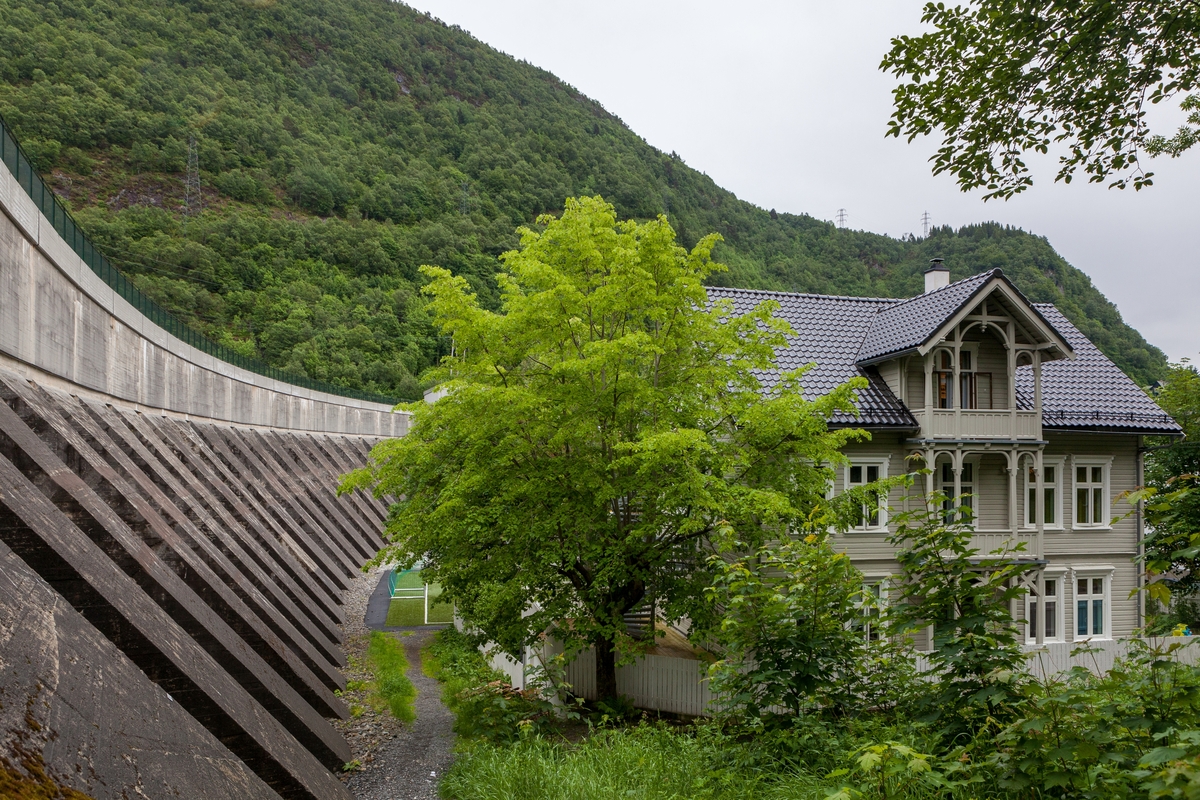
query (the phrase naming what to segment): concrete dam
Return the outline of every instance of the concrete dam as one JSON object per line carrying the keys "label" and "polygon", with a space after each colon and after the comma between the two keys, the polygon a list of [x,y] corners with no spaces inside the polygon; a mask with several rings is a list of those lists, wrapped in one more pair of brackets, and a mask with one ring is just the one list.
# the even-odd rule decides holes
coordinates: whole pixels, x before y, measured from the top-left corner
{"label": "concrete dam", "polygon": [[109,266],[30,167],[8,132],[0,131],[0,425],[0,795],[20,796],[21,786],[43,786],[64,797],[349,798],[335,772],[351,759],[349,746],[329,720],[349,717],[341,696],[343,593],[360,566],[379,549],[387,505],[365,494],[335,496],[338,476],[362,464],[374,442],[406,433],[408,418],[384,403],[353,397],[237,359],[167,317]]}

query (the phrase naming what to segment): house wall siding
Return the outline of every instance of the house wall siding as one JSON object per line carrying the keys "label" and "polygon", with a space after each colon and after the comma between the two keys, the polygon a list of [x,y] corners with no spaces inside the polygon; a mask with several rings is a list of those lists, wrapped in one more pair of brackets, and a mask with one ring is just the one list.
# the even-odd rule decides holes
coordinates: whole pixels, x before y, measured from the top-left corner
{"label": "house wall siding", "polygon": [[[1075,624],[1074,573],[1080,570],[1111,569],[1110,592],[1111,636],[1130,636],[1138,625],[1138,599],[1129,595],[1138,585],[1139,573],[1132,560],[1138,552],[1137,522],[1129,507],[1116,500],[1121,494],[1137,487],[1138,436],[1047,432],[1046,457],[1064,457],[1064,472],[1062,480],[1064,529],[1044,531],[1044,551],[1049,567],[1075,570],[1064,575],[1069,584],[1064,587],[1064,627],[1069,642],[1074,639]],[[1112,458],[1109,474],[1111,530],[1073,528],[1074,458]],[[967,458],[975,461],[977,531],[1011,530],[1008,520],[1008,483],[1007,460],[1001,453],[985,451]],[[834,537],[835,546],[849,555],[858,569],[868,576],[879,577],[897,574],[896,548],[887,541],[889,532],[848,532]],[[876,433],[872,441],[848,446],[844,452],[851,461],[882,460],[887,466],[887,474],[893,477],[914,469],[905,457],[911,450],[902,437]],[[1024,475],[1017,474],[1017,496],[1018,523],[1024,521],[1026,497]],[[894,514],[905,509],[905,493],[897,488],[888,499]],[[833,491],[844,491],[845,470],[838,468]],[[914,495],[924,489],[923,475],[913,489]]]}

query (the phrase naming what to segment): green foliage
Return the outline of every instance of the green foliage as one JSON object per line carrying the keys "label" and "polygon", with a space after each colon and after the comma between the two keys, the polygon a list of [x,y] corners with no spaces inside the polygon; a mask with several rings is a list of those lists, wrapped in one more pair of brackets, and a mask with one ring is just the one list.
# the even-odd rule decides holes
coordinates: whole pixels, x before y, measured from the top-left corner
{"label": "green foliage", "polygon": [[755,548],[767,536],[787,531],[824,497],[829,470],[814,465],[841,462],[840,448],[865,433],[828,428],[828,419],[838,410],[851,410],[859,378],[810,403],[798,389],[803,370],[783,374],[778,393],[764,399],[755,371],[769,369],[789,327],[772,316],[773,300],[737,317],[725,300],[709,306],[701,281],[720,267],[709,259],[715,236],[686,251],[665,219],[617,223],[614,209],[597,197],[570,201],[561,219],[541,218],[541,231],[523,229],[521,249],[504,255],[501,313],[485,311],[462,277],[428,267],[432,311],[457,348],[439,373],[449,394],[434,404],[417,404],[409,435],[376,445],[368,467],[352,475],[342,487],[371,486],[378,496],[400,497],[385,528],[391,544],[379,557],[409,562],[422,557],[464,619],[512,654],[551,631],[571,647],[596,646],[599,696],[614,697],[617,649],[634,650],[622,616],[652,597],[667,621],[706,616],[701,591],[711,582],[706,555],[713,541],[733,537]]}
{"label": "green foliage", "polygon": [[[106,253],[157,301],[212,337],[272,365],[340,385],[417,399],[421,373],[449,350],[421,309],[419,265],[437,264],[465,277],[486,308],[496,307],[496,256],[516,246],[515,227],[561,207],[566,196],[602,194],[624,219],[667,216],[688,248],[714,230],[725,237],[714,252],[731,270],[712,279],[752,288],[878,296],[911,296],[922,291],[921,271],[932,256],[944,256],[957,278],[1001,266],[1034,301],[1055,303],[1118,364],[1143,384],[1163,376],[1166,359],[1123,323],[1115,307],[1041,238],[994,224],[938,229],[920,241],[839,229],[805,215],[775,214],[739,200],[673,155],[655,150],[600,106],[544,71],[491,49],[463,32],[391,0],[291,0],[275,3],[238,0],[91,0],[87,3],[0,0],[0,112]],[[187,142],[196,135],[205,211],[181,226]]]}
{"label": "green foliage", "polygon": [[838,792],[829,795],[830,800],[867,800],[872,797],[881,800],[910,797],[914,794],[936,793],[944,794],[943,790],[952,788],[958,783],[934,767],[932,757],[899,742],[888,741],[864,746],[857,752],[853,769],[837,769],[830,777],[850,776],[855,785],[842,787]]}
{"label": "green foliage", "polygon": [[907,81],[894,90],[895,108],[888,133],[913,139],[940,130],[944,139],[933,159],[934,173],[951,172],[964,190],[987,187],[987,197],[1010,197],[1033,184],[1024,154],[1045,153],[1055,145],[1065,145],[1057,178],[1068,182],[1079,170],[1095,181],[1122,188],[1131,183],[1137,190],[1152,183],[1152,174],[1141,171],[1138,156],[1143,149],[1177,155],[1195,142],[1195,130],[1186,127],[1170,140],[1153,138],[1144,117],[1147,106],[1194,90],[1200,77],[1200,15],[1190,0],[1053,2],[1033,4],[1008,0],[978,0],[964,6],[927,2],[921,21],[934,29],[917,37],[897,36],[881,66]]}
{"label": "green foliage", "polygon": [[405,722],[412,722],[415,718],[413,703],[417,691],[406,674],[409,666],[402,646],[394,636],[380,631],[371,632],[367,653],[367,661],[373,676],[372,696],[388,709],[393,716]]}
{"label": "green foliage", "polygon": [[454,730],[463,736],[480,738],[492,741],[511,741],[524,736],[534,735],[554,719],[555,706],[536,689],[518,690],[502,679],[479,686],[468,688],[459,693],[456,706],[457,718]]}
{"label": "green foliage", "polygon": [[1010,554],[980,554],[971,547],[970,507],[953,502],[962,511],[948,522],[942,509],[947,498],[936,492],[921,501],[919,509],[895,515],[897,529],[888,540],[898,548],[897,559],[900,569],[898,595],[888,611],[893,634],[904,636],[933,627],[933,650],[927,655],[938,677],[922,700],[927,721],[935,722],[947,742],[966,741],[993,730],[1011,714],[1020,688],[1024,655],[1017,639],[1016,624],[1010,612],[1011,603],[1025,595],[1017,580],[1030,566],[1022,564]]}
{"label": "green foliage", "polygon": [[[1152,392],[1156,402],[1182,426],[1185,439],[1149,441],[1154,446],[1145,456],[1145,480],[1147,491],[1131,495],[1130,502],[1143,501],[1149,531],[1145,544],[1145,563],[1151,574],[1164,576],[1153,595],[1162,602],[1183,603],[1200,589],[1200,490],[1200,379],[1200,373],[1186,361],[1180,364],[1172,364],[1168,377]],[[1190,623],[1193,619],[1180,620]]]}
{"label": "green foliage", "polygon": [[[850,624],[863,600],[863,578],[845,554],[837,552],[828,541],[826,514],[816,514],[804,529],[811,532],[768,544],[744,555],[714,554],[709,559],[714,579],[706,594],[718,611],[712,637],[723,657],[710,667],[711,688],[720,698],[721,711],[737,718],[768,719],[780,710],[795,716],[821,703],[856,668],[865,635]],[[745,552],[740,542],[731,544],[731,550]]]}
{"label": "green foliage", "polygon": [[1188,770],[1186,762],[1198,753],[1196,728],[1200,722],[1200,670],[1178,660],[1183,643],[1152,644],[1133,639],[1129,655],[1121,659],[1101,678],[1081,666],[1061,678],[1026,683],[1021,717],[997,736],[994,753],[987,757],[1002,786],[1017,792],[1048,788],[1063,798],[1172,797],[1165,789],[1185,782],[1180,776]]}
{"label": "green foliage", "polygon": [[489,667],[472,638],[451,627],[439,632],[424,654],[428,674],[443,683],[443,700],[456,716],[455,731],[465,737],[482,739],[496,743],[509,742],[537,733],[555,718],[554,705],[537,690],[516,690],[504,680],[502,674]]}

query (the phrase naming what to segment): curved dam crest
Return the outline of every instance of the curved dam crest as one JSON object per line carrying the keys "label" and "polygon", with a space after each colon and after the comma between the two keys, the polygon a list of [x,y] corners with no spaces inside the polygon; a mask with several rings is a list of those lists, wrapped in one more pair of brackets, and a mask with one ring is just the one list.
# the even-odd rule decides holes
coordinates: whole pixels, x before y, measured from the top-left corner
{"label": "curved dam crest", "polygon": [[343,700],[342,592],[380,545],[387,504],[363,493],[336,497],[337,477],[363,464],[374,442],[408,432],[408,416],[385,405],[294,386],[219,360],[160,329],[95,274],[56,231],[8,169],[0,169],[0,501],[0,781],[40,781],[95,798],[186,796],[210,798],[349,798],[335,772],[350,759],[350,748],[329,720],[349,717]]}

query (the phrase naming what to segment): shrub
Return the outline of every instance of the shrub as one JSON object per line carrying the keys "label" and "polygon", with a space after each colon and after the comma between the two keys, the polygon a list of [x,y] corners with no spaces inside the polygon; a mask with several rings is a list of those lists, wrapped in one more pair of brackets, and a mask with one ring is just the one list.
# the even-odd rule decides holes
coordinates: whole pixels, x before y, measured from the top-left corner
{"label": "shrub", "polygon": [[759,719],[773,715],[772,708],[798,714],[839,683],[841,676],[851,672],[864,635],[849,624],[855,613],[855,603],[862,591],[862,577],[846,555],[835,551],[824,535],[811,534],[805,537],[772,543],[747,556],[728,561],[721,554],[709,558],[715,576],[713,586],[707,593],[709,600],[720,609],[720,621],[714,626],[713,637],[725,656],[709,668],[713,691],[720,696],[720,708],[725,714]]}
{"label": "shrub", "polygon": [[971,546],[970,508],[962,505],[954,520],[947,521],[942,510],[947,498],[938,492],[924,499],[919,510],[897,515],[898,528],[889,540],[899,548],[900,594],[889,608],[889,624],[893,635],[905,636],[932,626],[934,648],[928,656],[939,679],[928,682],[928,690],[920,700],[925,720],[937,723],[947,743],[964,743],[1012,718],[1019,696],[1025,656],[1018,641],[1016,624],[1009,611],[1011,603],[1024,595],[1018,579],[1027,568],[1008,554],[998,553],[982,556]]}
{"label": "shrub", "polygon": [[497,742],[508,742],[541,729],[553,718],[553,704],[537,690],[518,690],[511,686],[501,673],[491,668],[479,651],[473,638],[451,627],[439,632],[426,652],[427,673],[443,683],[443,701],[456,714],[455,731],[464,737],[484,739]]}

